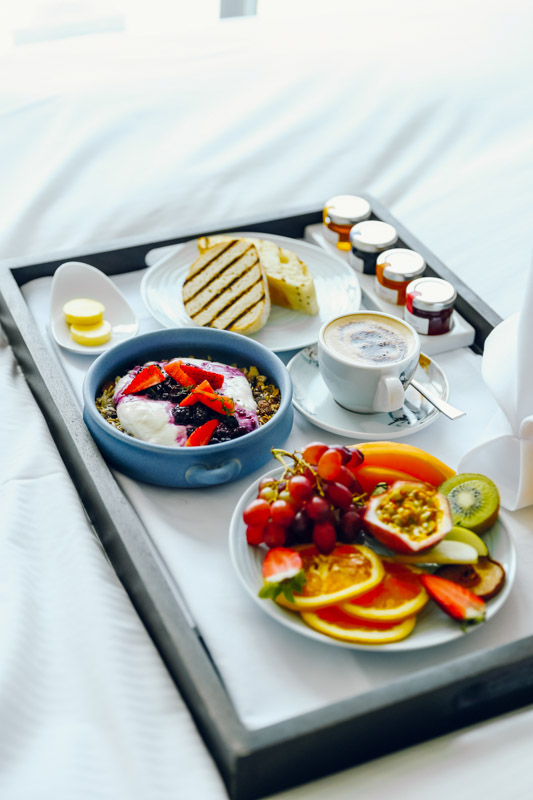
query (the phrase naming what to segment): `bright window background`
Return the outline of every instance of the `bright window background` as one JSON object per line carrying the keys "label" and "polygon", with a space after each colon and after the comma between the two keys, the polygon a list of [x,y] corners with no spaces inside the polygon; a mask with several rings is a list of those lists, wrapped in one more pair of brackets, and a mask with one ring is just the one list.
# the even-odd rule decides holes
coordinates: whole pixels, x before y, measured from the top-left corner
{"label": "bright window background", "polygon": [[178,30],[188,27],[198,27],[216,22],[221,16],[221,0],[136,0],[0,0],[0,45],[3,49],[31,43],[69,37],[122,31],[134,34],[168,32],[173,26]]}
{"label": "bright window background", "polygon": [[299,16],[303,20],[311,15],[353,9],[354,0],[313,0],[312,0],[0,0],[0,49],[4,50],[31,43],[95,34],[121,32],[136,34],[154,34],[187,28],[198,28],[213,24],[222,17],[257,15],[264,18],[278,18]]}

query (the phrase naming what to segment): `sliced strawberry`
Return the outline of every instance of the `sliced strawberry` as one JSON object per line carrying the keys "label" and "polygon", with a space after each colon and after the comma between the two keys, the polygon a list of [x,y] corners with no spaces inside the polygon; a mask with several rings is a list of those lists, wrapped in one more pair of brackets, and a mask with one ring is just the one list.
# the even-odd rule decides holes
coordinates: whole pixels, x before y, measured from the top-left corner
{"label": "sliced strawberry", "polygon": [[200,384],[203,380],[207,380],[214,390],[218,389],[222,387],[224,380],[224,375],[204,369],[198,366],[185,363],[181,363],[181,370],[193,379],[195,384]]}
{"label": "sliced strawberry", "polygon": [[281,547],[272,547],[267,553],[263,562],[262,571],[265,582],[259,593],[260,597],[274,599],[282,592],[290,602],[294,601],[293,592],[301,591],[306,579],[300,554],[291,548]]}
{"label": "sliced strawberry", "polygon": [[212,437],[214,431],[219,424],[219,420],[215,419],[212,419],[198,427],[188,438],[186,442],[186,446],[203,446],[208,444]]}
{"label": "sliced strawberry", "polygon": [[164,381],[165,377],[161,370],[155,365],[149,365],[142,369],[133,379],[128,386],[124,389],[123,394],[126,395],[137,393]]}
{"label": "sliced strawberry", "polygon": [[235,404],[233,399],[227,396],[217,394],[212,392],[201,391],[199,386],[196,391],[194,390],[198,397],[199,401],[215,412],[229,416],[233,414],[235,410]]}
{"label": "sliced strawberry", "polygon": [[211,386],[206,379],[199,386],[195,386],[192,390],[190,394],[181,401],[179,405],[182,406],[188,406],[196,404],[200,398],[199,397],[199,393],[206,392],[210,394],[214,394]]}
{"label": "sliced strawberry", "polygon": [[266,555],[262,565],[262,574],[266,582],[278,582],[285,579],[289,579],[293,577],[302,569],[303,565],[302,559],[299,553],[291,548],[277,547],[269,550]]}
{"label": "sliced strawberry", "polygon": [[185,387],[195,385],[196,381],[184,371],[182,362],[178,361],[174,361],[167,364],[165,368],[166,373],[176,380],[181,385]]}
{"label": "sliced strawberry", "polygon": [[421,576],[421,580],[427,592],[443,611],[456,620],[475,623],[484,621],[486,612],[486,603],[469,589],[447,579],[431,574],[425,574]]}

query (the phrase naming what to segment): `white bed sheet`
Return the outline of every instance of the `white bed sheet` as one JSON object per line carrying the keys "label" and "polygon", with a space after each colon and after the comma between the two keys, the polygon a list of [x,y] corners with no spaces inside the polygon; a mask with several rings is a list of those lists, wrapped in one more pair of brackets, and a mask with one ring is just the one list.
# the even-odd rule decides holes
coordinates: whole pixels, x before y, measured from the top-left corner
{"label": "white bed sheet", "polygon": [[[525,2],[376,2],[371,5],[357,1],[347,17],[287,21],[231,20],[201,32],[131,39],[117,35],[32,46],[0,56],[1,257],[29,262],[61,249],[70,255],[106,248],[112,242],[145,241],[318,207],[333,193],[364,191],[374,195],[504,317],[517,310],[532,247],[533,152],[531,10]],[[0,357],[2,522],[0,526],[0,797],[10,800],[77,797],[104,798],[225,797],[223,786],[171,682],[91,532],[64,469],[9,350],[2,339]],[[528,767],[532,710],[528,709],[290,792],[282,797],[347,797],[358,791],[377,798],[402,787],[411,797],[447,797],[473,779],[486,798],[504,797],[509,786],[524,797],[533,786]],[[525,536],[527,515],[515,515]]]}

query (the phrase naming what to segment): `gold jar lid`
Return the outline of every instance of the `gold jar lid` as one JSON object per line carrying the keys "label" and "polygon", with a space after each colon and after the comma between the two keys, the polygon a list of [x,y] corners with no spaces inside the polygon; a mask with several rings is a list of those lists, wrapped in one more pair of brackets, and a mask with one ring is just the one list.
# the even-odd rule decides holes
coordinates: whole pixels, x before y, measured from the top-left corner
{"label": "gold jar lid", "polygon": [[381,253],[377,259],[376,264],[383,267],[383,277],[394,282],[403,282],[412,280],[422,275],[426,265],[423,256],[416,251],[406,248],[392,248]]}
{"label": "gold jar lid", "polygon": [[371,207],[367,200],[361,197],[353,195],[340,195],[334,197],[327,201],[324,207],[324,220],[327,224],[329,220],[334,224],[344,226],[352,226],[359,222],[368,218],[371,213]]}

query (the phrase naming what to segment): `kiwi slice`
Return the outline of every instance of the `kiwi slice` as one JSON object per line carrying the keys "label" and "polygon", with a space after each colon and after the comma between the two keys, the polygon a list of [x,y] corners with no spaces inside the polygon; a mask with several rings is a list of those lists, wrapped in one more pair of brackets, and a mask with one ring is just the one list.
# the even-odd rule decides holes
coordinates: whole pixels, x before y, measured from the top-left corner
{"label": "kiwi slice", "polygon": [[446,495],[450,504],[454,525],[463,527],[473,531],[478,534],[482,534],[494,524],[498,516],[500,501],[498,489],[491,479],[481,474],[459,473],[449,478],[439,487],[439,491]]}

